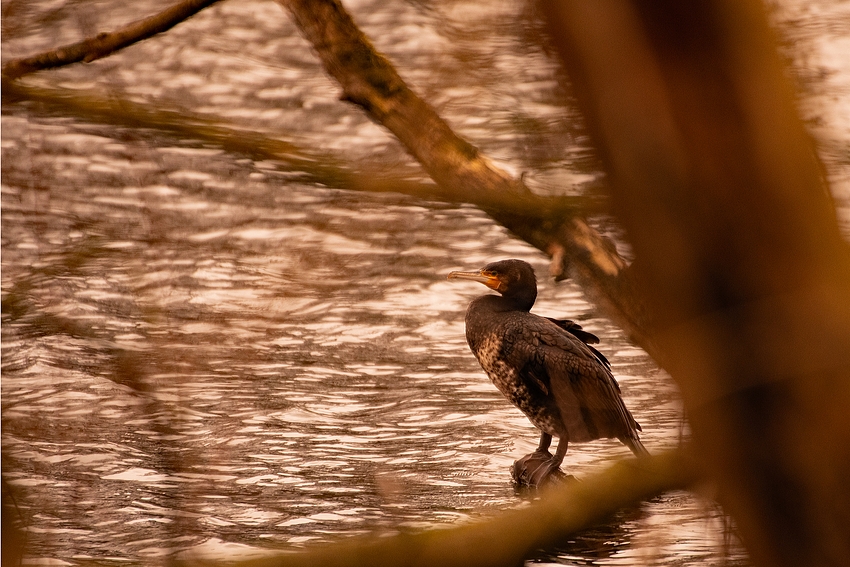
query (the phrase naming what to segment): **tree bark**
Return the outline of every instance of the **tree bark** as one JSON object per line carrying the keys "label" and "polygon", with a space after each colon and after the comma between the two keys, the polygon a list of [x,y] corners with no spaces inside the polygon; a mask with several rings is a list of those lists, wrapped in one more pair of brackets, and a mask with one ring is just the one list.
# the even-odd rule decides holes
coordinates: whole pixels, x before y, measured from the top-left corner
{"label": "tree bark", "polygon": [[719,482],[723,507],[733,514],[755,565],[850,565],[850,430],[846,418],[850,400],[850,252],[839,232],[834,209],[812,144],[796,113],[794,99],[761,6],[753,0],[702,0],[686,3],[663,0],[604,0],[596,2],[541,2],[610,178],[616,216],[624,223],[637,256],[638,293],[654,314],[646,331],[655,346],[653,353],[680,384],[699,453],[708,472]]}

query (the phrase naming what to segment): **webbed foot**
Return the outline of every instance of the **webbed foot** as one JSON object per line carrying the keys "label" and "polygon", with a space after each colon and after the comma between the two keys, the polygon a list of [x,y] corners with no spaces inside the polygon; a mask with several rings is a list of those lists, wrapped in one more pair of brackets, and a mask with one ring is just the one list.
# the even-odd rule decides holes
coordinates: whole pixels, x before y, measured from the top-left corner
{"label": "webbed foot", "polygon": [[535,451],[515,461],[511,469],[511,476],[516,483],[521,486],[527,486],[533,488],[538,488],[551,483],[557,483],[573,477],[567,475],[560,470],[559,464],[548,451]]}

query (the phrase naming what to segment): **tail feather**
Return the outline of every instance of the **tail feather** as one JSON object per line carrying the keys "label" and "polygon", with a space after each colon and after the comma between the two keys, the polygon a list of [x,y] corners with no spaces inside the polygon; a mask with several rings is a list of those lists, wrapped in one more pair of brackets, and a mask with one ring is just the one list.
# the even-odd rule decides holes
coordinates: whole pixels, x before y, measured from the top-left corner
{"label": "tail feather", "polygon": [[639,458],[643,458],[651,456],[648,451],[644,446],[638,437],[636,435],[633,437],[622,438],[621,441]]}

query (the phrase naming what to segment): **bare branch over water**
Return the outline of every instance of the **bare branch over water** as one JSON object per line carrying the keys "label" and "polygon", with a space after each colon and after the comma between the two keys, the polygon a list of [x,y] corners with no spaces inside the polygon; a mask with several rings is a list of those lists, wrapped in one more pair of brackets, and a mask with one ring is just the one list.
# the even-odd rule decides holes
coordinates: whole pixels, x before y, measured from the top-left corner
{"label": "bare branch over water", "polygon": [[3,66],[2,73],[5,78],[15,79],[37,71],[60,67],[79,62],[90,62],[107,56],[133,44],[168,30],[219,0],[185,0],[157,14],[135,21],[113,32],[103,32],[79,42],[63,46],[31,56],[12,60]]}

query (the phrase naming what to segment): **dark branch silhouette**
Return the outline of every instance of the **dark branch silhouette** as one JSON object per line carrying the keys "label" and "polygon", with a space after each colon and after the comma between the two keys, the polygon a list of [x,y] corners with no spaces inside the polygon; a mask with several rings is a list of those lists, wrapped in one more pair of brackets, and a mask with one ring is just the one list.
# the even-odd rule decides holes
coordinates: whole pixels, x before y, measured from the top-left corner
{"label": "dark branch silhouette", "polygon": [[133,44],[168,30],[219,0],[186,0],[157,14],[134,22],[114,32],[105,32],[76,43],[64,46],[28,57],[12,60],[3,66],[2,73],[5,78],[15,79],[34,72],[63,66],[79,62],[89,62],[102,58]]}
{"label": "dark branch silhouette", "polygon": [[653,354],[679,383],[703,469],[719,484],[721,504],[734,518],[753,563],[760,566],[850,565],[850,429],[846,420],[850,399],[850,251],[840,232],[833,202],[810,138],[798,116],[792,91],[762,4],[754,0],[702,0],[685,3],[668,0],[626,0],[615,2],[540,2],[609,176],[614,213],[623,222],[636,254],[640,297],[654,314],[646,331],[653,339]]}

